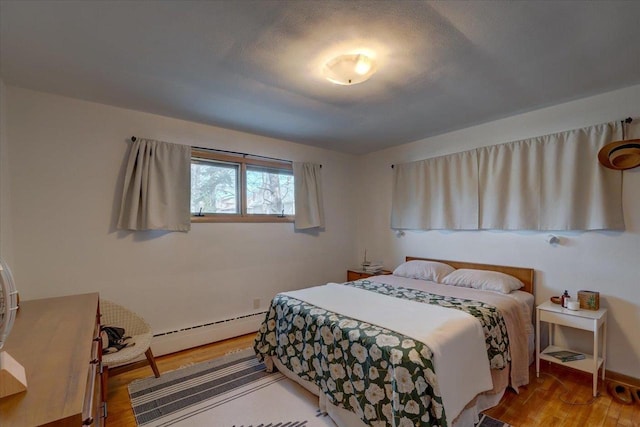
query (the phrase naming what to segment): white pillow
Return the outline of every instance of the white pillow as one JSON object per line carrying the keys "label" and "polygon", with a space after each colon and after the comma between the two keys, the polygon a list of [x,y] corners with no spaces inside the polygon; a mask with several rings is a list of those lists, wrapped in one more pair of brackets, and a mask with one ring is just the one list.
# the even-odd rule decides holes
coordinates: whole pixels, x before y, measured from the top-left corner
{"label": "white pillow", "polygon": [[458,269],[447,275],[443,280],[443,284],[466,287],[483,290],[487,290],[499,292],[507,294],[524,286],[522,282],[513,276],[503,273],[492,271],[469,269]]}
{"label": "white pillow", "polygon": [[443,278],[455,270],[454,268],[447,264],[439,262],[419,260],[414,260],[403,263],[394,270],[393,275],[403,277],[415,279],[426,280],[440,283]]}

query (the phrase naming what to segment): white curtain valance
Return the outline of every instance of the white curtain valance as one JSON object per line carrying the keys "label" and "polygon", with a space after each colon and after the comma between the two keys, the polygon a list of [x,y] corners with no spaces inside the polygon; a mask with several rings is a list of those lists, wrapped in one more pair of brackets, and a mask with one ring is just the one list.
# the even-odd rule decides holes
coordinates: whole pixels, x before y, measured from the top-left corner
{"label": "white curtain valance", "polygon": [[[600,148],[610,141],[621,138],[622,130],[620,123],[613,122],[555,134],[476,149],[461,153],[396,166],[394,170],[393,200],[391,222],[392,228],[418,229],[471,229],[536,230],[575,230],[624,229],[622,205],[622,172],[604,168],[598,163],[597,154]],[[476,165],[459,163],[456,159],[462,155],[478,160]],[[472,217],[477,218],[476,227],[472,227]],[[424,186],[430,187],[428,193],[423,190]],[[440,171],[450,167],[454,170]]]}
{"label": "white curtain valance", "polygon": [[321,164],[293,162],[293,166],[295,197],[295,229],[323,228],[325,224],[324,219],[322,190],[321,171]]}
{"label": "white curtain valance", "polygon": [[125,177],[120,214],[118,224],[118,229],[139,230],[157,230],[186,231],[190,230],[190,173],[191,147],[188,146],[139,138],[131,145]]}

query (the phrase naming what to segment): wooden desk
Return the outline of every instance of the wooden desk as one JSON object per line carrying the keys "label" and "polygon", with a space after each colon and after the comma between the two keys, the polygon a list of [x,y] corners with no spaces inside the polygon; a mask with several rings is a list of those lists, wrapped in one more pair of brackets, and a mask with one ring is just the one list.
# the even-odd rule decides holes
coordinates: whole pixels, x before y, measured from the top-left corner
{"label": "wooden desk", "polygon": [[63,426],[102,425],[103,419],[100,415],[104,410],[101,393],[99,369],[101,355],[99,342],[93,339],[99,336],[98,293],[26,301],[21,302],[13,328],[3,349],[25,368],[27,382],[27,391],[0,399],[0,425],[13,427],[34,426]]}

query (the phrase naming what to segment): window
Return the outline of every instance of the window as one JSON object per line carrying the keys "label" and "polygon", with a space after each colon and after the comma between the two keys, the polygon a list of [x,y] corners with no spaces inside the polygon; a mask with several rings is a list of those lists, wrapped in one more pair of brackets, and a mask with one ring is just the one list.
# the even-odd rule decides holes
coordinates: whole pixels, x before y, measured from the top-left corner
{"label": "window", "polygon": [[238,175],[239,165],[206,160],[192,159],[191,166],[191,212],[200,214],[204,213],[227,214],[235,214],[239,212],[240,200],[239,202]]}
{"label": "window", "polygon": [[191,202],[192,222],[292,222],[295,211],[294,200],[294,180],[291,164],[286,162],[268,161],[220,153],[193,149],[192,153],[191,168]]}
{"label": "window", "polygon": [[250,165],[247,164],[246,175],[247,214],[269,214],[290,215],[294,215],[294,198],[293,175],[291,170],[276,169]]}

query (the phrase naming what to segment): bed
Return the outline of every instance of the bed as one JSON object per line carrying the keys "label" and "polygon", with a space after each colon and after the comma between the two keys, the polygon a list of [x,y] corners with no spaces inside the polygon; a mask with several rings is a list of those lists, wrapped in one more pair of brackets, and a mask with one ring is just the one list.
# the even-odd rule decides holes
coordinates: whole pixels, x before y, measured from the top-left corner
{"label": "bed", "polygon": [[533,329],[532,322],[534,279],[534,269],[410,257],[392,275],[376,276],[352,282],[334,283],[278,294],[274,299],[257,336],[254,347],[258,357],[271,369],[275,368],[319,397],[319,408],[328,413],[339,427],[428,426],[473,425],[481,411],[497,404],[508,386],[517,391],[519,387],[528,384],[533,352]]}

